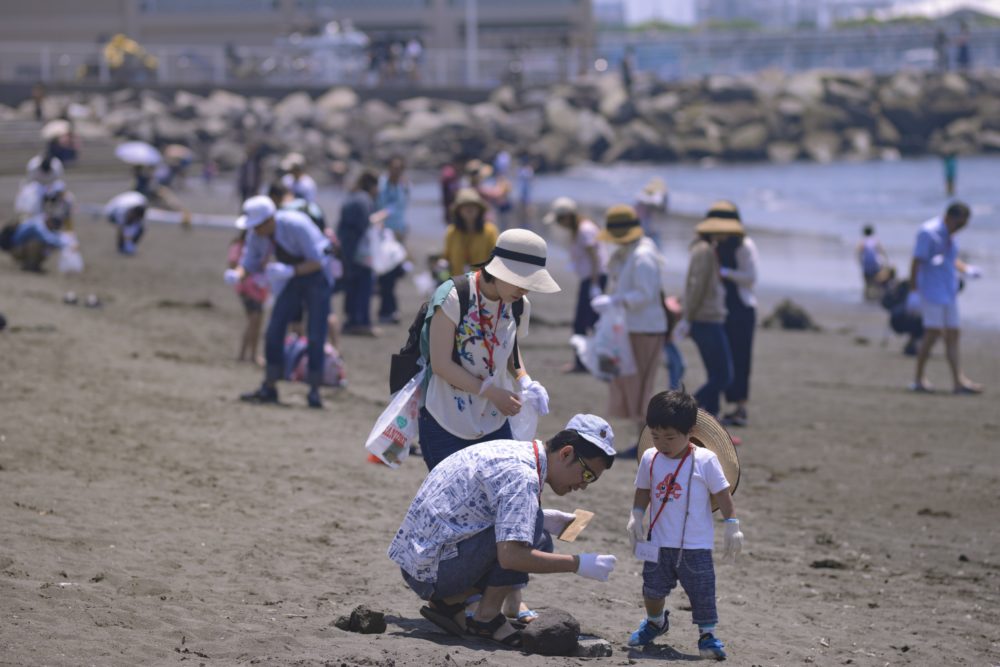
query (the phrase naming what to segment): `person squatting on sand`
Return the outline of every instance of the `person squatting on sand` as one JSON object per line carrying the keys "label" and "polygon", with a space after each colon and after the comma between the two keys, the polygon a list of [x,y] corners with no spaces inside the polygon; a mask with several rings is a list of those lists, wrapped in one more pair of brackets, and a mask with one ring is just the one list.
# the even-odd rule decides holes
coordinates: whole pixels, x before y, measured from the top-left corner
{"label": "person squatting on sand", "polygon": [[[590,300],[603,293],[607,280],[606,272],[608,260],[607,249],[599,242],[600,230],[596,224],[579,213],[576,202],[568,197],[559,197],[553,202],[551,210],[544,216],[543,223],[549,226],[555,224],[569,231],[571,243],[569,252],[571,267],[580,280],[573,324],[573,334],[587,336],[597,322],[598,316],[591,306]],[[587,372],[578,355],[574,354],[574,362],[563,369],[567,372]]]}
{"label": "person squatting on sand", "polygon": [[244,203],[243,214],[236,222],[236,228],[249,230],[239,266],[226,271],[224,276],[227,284],[236,285],[245,275],[255,273],[263,269],[268,277],[275,301],[265,335],[265,378],[258,390],[241,395],[241,400],[254,403],[278,403],[276,383],[284,374],[284,339],[289,322],[303,307],[307,314],[309,407],[322,408],[319,390],[321,386],[331,293],[334,281],[330,241],[323,235],[309,217],[297,211],[277,210],[272,200],[264,195],[250,198]]}
{"label": "person squatting on sand", "polygon": [[950,205],[943,216],[938,216],[924,223],[916,238],[910,273],[910,285],[920,296],[924,335],[917,355],[915,379],[910,386],[911,391],[926,392],[933,391],[925,377],[926,362],[936,341],[943,336],[955,394],[979,394],[984,388],[962,374],[959,358],[959,341],[960,335],[958,301],[959,274],[969,278],[981,277],[981,269],[958,259],[958,245],[953,236],[967,225],[971,215],[969,207],[965,203],[957,202]]}
{"label": "person squatting on sand", "polygon": [[624,306],[626,327],[637,370],[634,375],[616,377],[611,380],[609,392],[608,417],[630,419],[636,426],[636,438],[642,429],[645,419],[644,410],[655,390],[656,377],[661,352],[668,326],[663,299],[663,259],[652,240],[645,236],[636,212],[631,206],[620,204],[607,209],[605,229],[600,239],[618,245],[608,264],[609,293],[595,296],[590,303],[596,312],[601,313],[614,306]]}
{"label": "person squatting on sand", "polygon": [[106,206],[104,211],[109,221],[117,227],[116,244],[119,253],[126,255],[134,255],[137,245],[144,233],[144,220],[149,201],[144,195],[136,191],[131,191],[117,195]]}
{"label": "person squatting on sand", "polygon": [[[636,491],[627,530],[633,550],[644,560],[642,593],[647,616],[629,638],[629,646],[645,646],[670,629],[664,600],[679,581],[690,601],[693,621],[699,628],[698,648],[702,657],[721,660],[726,658],[723,644],[713,635],[718,621],[712,553],[714,538],[712,503],[718,504],[725,521],[725,555],[735,557],[742,549],[743,539],[727,479],[716,454],[707,448],[693,445],[688,438],[698,420],[698,405],[692,396],[680,391],[658,393],[650,400],[645,420],[652,436],[653,446],[642,455],[635,480]],[[648,529],[643,527],[647,506],[650,512]]]}
{"label": "person squatting on sand", "polygon": [[[547,442],[501,439],[468,447],[446,458],[428,475],[413,500],[386,554],[400,567],[404,580],[426,604],[420,614],[454,636],[470,635],[493,640],[505,646],[519,649],[523,640],[501,611],[505,599],[515,586],[526,585],[529,573],[571,572],[590,579],[606,581],[616,565],[616,556],[591,553],[576,555],[554,554],[551,534],[559,534],[575,515],[541,508],[541,494],[545,483],[560,497],[594,483],[614,462],[613,432],[607,422],[597,416],[581,414],[572,418],[564,429]],[[475,593],[483,595],[473,616],[466,618],[466,600]]]}

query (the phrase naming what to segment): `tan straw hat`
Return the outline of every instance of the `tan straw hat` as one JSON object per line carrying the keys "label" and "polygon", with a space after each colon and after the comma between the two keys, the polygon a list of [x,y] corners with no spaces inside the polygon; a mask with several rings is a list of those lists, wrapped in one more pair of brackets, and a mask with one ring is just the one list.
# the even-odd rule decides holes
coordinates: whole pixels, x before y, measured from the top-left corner
{"label": "tan straw hat", "polygon": [[[703,409],[699,409],[696,423],[689,435],[690,441],[695,445],[706,448],[716,454],[719,460],[726,478],[730,485],[729,489],[731,493],[735,493],[740,479],[740,462],[732,438],[720,422]],[[639,439],[638,448],[638,456],[640,460],[644,452],[653,446],[652,435],[648,427],[644,427]],[[713,511],[717,510],[719,506],[713,501]]]}
{"label": "tan straw hat", "polygon": [[552,293],[561,291],[561,289],[545,268],[547,256],[547,245],[543,238],[533,232],[522,229],[511,229],[500,234],[490,260],[484,269],[498,279],[531,292]]}
{"label": "tan straw hat", "polygon": [[286,155],[281,161],[279,165],[282,171],[290,171],[296,168],[304,168],[306,164],[306,159],[301,153],[293,152]]}
{"label": "tan straw hat", "polygon": [[697,234],[714,234],[745,235],[745,230],[741,221],[738,209],[732,202],[721,200],[714,203],[706,215],[705,219],[694,228]]}
{"label": "tan straw hat", "polygon": [[477,206],[481,212],[485,212],[488,208],[486,203],[476,189],[467,187],[459,189],[451,206],[451,214],[454,216],[460,206],[470,204]]}
{"label": "tan straw hat", "polygon": [[600,240],[620,244],[626,244],[643,237],[643,232],[635,208],[626,204],[619,204],[611,207],[607,210],[605,217],[605,229],[601,231]]}
{"label": "tan straw hat", "polygon": [[578,210],[576,202],[572,199],[568,197],[558,197],[553,203],[548,213],[543,218],[543,223],[547,225],[555,224],[560,216],[576,215]]}

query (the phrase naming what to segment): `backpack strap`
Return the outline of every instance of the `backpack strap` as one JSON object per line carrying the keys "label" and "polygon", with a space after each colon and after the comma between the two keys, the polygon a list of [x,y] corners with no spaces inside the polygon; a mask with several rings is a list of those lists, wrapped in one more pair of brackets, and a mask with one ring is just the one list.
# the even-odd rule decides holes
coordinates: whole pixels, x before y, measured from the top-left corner
{"label": "backpack strap", "polygon": [[512,312],[515,322],[515,334],[514,343],[512,351],[512,358],[515,371],[520,370],[521,368],[520,358],[517,337],[517,332],[524,309],[524,298],[522,297],[512,304]]}
{"label": "backpack strap", "polygon": [[[470,282],[467,274],[462,274],[451,277],[456,290],[459,302],[459,320],[455,327],[460,327],[470,305]],[[452,358],[455,363],[461,365],[461,362],[457,347],[453,343]]]}

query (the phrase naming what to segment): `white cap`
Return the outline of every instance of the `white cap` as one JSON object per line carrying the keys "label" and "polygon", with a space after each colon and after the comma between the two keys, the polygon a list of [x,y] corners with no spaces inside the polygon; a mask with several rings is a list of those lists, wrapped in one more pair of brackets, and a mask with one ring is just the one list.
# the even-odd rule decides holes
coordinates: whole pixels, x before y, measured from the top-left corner
{"label": "white cap", "polygon": [[237,229],[253,229],[274,216],[276,209],[274,202],[268,196],[260,195],[249,198],[245,201],[242,208],[243,215],[236,220],[235,225]]}
{"label": "white cap", "polygon": [[565,429],[576,431],[580,436],[599,447],[608,456],[615,456],[614,439],[613,430],[606,420],[598,416],[590,414],[576,414],[566,425]]}

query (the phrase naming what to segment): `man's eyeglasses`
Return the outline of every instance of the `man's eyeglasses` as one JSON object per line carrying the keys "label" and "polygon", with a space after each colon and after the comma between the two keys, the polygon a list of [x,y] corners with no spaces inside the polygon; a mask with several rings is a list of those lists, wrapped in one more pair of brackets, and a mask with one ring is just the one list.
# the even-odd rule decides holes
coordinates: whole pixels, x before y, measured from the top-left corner
{"label": "man's eyeglasses", "polygon": [[583,459],[578,456],[577,459],[583,469],[583,473],[582,477],[584,482],[588,484],[593,483],[597,481],[598,477],[594,472],[586,463]]}

